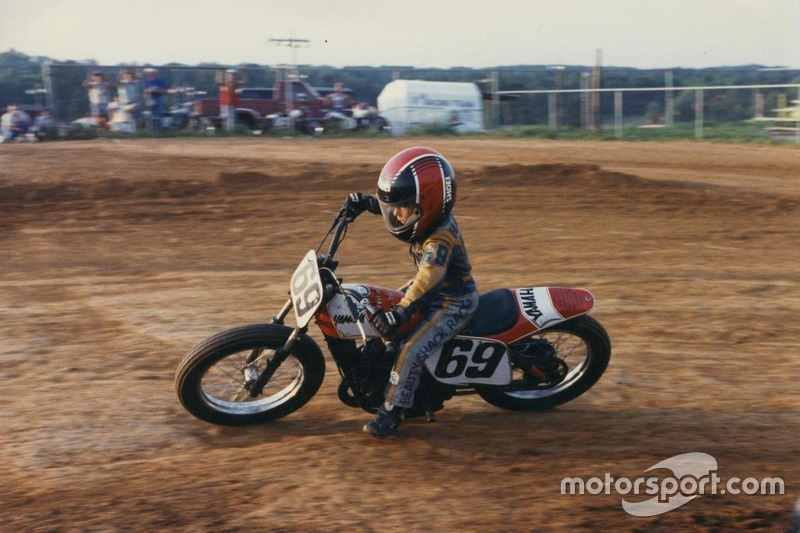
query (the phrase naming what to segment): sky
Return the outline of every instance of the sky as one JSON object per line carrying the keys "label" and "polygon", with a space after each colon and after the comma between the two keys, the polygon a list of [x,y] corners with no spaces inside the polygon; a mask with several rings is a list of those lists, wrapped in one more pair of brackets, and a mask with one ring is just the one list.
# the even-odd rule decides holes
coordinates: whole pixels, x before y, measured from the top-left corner
{"label": "sky", "polygon": [[[245,63],[269,65],[292,63],[340,66],[487,67],[507,65],[594,65],[597,49],[602,50],[602,65],[642,68],[698,68],[755,64],[800,68],[800,0],[190,0],[0,0],[0,52],[12,49],[33,56],[47,56],[57,60],[94,60],[103,65],[183,63],[190,66],[209,61],[232,66]],[[311,42],[295,49],[269,42],[282,38],[306,39]]]}

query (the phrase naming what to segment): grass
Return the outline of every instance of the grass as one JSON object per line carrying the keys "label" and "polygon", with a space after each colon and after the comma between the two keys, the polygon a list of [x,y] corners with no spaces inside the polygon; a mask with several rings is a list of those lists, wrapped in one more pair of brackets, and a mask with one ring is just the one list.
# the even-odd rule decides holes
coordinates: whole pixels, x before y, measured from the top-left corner
{"label": "grass", "polygon": [[[741,122],[731,123],[706,123],[702,131],[702,141],[709,141],[737,143],[795,143],[794,137],[778,139],[771,137],[762,124]],[[514,126],[486,132],[486,136],[513,137],[526,137],[571,140],[620,140],[614,127],[607,126],[596,131],[566,128],[553,132],[546,126]],[[677,123],[670,127],[655,128],[623,127],[621,139],[628,141],[667,141],[696,140],[695,123]]]}

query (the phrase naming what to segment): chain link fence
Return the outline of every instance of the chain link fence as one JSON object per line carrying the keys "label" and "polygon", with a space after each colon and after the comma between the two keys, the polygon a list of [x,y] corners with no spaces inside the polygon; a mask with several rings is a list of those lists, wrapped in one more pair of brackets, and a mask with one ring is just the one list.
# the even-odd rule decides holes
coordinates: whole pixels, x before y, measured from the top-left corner
{"label": "chain link fence", "polygon": [[[517,128],[540,128],[550,132],[569,131],[612,132],[615,137],[624,137],[630,129],[694,127],[695,137],[701,140],[707,124],[755,121],[765,131],[782,132],[800,141],[798,101],[800,97],[800,79],[795,72],[776,73],[738,70],[735,79],[760,82],[732,85],[697,83],[722,78],[725,71],[641,71],[634,69],[602,69],[602,88],[599,81],[600,71],[583,67],[548,67],[473,69],[422,69],[405,66],[335,68],[302,66],[296,69],[248,65],[234,67],[247,73],[247,87],[271,87],[291,70],[314,87],[331,87],[338,82],[343,83],[355,100],[374,106],[383,87],[395,79],[465,82],[475,83],[485,95],[484,116],[486,129]],[[89,115],[89,99],[81,84],[92,71],[103,71],[108,82],[118,80],[123,69],[131,69],[142,80],[144,65],[118,65],[56,64],[44,65],[42,72],[44,90],[36,97],[53,110],[60,122],[69,122]],[[215,78],[216,71],[229,67],[218,65],[183,66],[164,65],[155,67],[171,89],[166,98],[168,107],[176,107],[198,97],[214,99],[220,97]]]}

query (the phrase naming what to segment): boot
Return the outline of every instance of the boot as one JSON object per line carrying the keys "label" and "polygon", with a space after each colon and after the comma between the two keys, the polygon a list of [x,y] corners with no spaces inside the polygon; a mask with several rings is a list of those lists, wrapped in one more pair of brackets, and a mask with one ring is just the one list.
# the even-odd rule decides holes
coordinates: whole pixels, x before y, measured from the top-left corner
{"label": "boot", "polygon": [[374,419],[366,423],[363,427],[363,431],[372,437],[377,438],[383,438],[397,434],[397,430],[402,420],[402,409],[398,407],[387,409],[384,403],[379,409]]}

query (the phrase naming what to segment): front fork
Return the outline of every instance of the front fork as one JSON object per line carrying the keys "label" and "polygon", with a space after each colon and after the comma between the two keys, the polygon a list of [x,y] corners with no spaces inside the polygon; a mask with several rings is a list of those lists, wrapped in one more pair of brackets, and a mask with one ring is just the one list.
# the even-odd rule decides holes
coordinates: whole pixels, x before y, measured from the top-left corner
{"label": "front fork", "polygon": [[293,303],[291,298],[289,298],[284,305],[281,310],[276,316],[272,318],[271,323],[276,324],[283,325],[285,318],[292,309],[293,307]]}
{"label": "front fork", "polygon": [[[254,398],[260,395],[263,391],[263,389],[272,377],[277,369],[289,356],[293,347],[303,334],[304,335],[308,330],[308,326],[300,328],[295,328],[289,336],[283,346],[277,349],[274,355],[268,362],[261,374],[250,384],[249,391],[250,397]],[[284,320],[293,307],[292,300],[288,299],[279,313],[270,321],[274,324],[284,325]],[[254,350],[248,358],[247,363],[252,363],[260,354],[260,350]]]}

